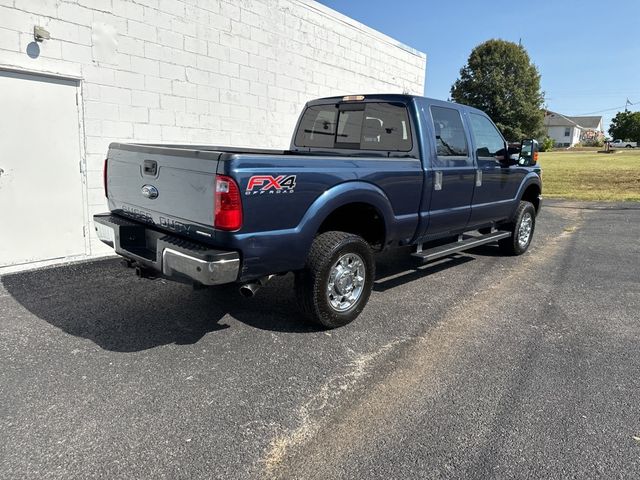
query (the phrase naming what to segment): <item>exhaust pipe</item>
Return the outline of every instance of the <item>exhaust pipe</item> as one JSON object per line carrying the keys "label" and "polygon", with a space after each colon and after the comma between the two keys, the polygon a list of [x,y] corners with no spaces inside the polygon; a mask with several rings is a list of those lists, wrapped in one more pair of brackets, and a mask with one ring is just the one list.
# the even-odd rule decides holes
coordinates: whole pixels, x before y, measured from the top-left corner
{"label": "exhaust pipe", "polygon": [[243,284],[239,287],[239,291],[242,296],[246,298],[250,298],[254,296],[260,288],[266,285],[275,275],[273,274],[258,279],[255,281]]}

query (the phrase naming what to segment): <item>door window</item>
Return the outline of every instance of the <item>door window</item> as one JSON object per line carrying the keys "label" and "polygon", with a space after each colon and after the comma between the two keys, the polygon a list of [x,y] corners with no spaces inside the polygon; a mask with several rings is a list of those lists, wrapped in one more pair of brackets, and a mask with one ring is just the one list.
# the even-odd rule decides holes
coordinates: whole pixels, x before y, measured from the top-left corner
{"label": "door window", "polygon": [[457,109],[435,106],[431,106],[431,114],[433,121],[437,154],[436,167],[443,167],[468,166],[472,165],[472,159],[469,158],[467,140],[460,113]]}
{"label": "door window", "polygon": [[471,133],[475,146],[478,163],[479,166],[498,163],[505,158],[505,142],[501,134],[490,120],[485,116],[472,113],[469,116]]}

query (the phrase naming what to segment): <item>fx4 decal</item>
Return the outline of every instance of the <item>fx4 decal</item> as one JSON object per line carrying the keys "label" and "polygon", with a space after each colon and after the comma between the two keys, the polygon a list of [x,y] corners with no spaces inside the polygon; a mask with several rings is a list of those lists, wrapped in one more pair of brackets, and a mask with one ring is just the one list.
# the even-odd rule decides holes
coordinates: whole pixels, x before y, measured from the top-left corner
{"label": "fx4 decal", "polygon": [[251,176],[248,182],[245,194],[246,195],[279,194],[293,193],[296,185],[296,175],[280,175],[278,176],[262,175]]}

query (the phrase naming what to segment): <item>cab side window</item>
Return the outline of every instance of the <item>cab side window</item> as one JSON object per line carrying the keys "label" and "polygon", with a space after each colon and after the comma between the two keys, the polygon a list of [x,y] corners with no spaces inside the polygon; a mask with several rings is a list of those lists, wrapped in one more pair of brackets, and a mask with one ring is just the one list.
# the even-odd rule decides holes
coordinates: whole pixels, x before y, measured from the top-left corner
{"label": "cab side window", "polygon": [[469,166],[473,163],[469,155],[466,136],[460,113],[457,109],[435,106],[430,107],[434,127],[437,156],[436,166],[443,167]]}
{"label": "cab side window", "polygon": [[479,166],[488,166],[496,164],[505,159],[505,143],[501,134],[489,119],[481,115],[470,113],[469,118],[471,132],[476,151],[476,155]]}

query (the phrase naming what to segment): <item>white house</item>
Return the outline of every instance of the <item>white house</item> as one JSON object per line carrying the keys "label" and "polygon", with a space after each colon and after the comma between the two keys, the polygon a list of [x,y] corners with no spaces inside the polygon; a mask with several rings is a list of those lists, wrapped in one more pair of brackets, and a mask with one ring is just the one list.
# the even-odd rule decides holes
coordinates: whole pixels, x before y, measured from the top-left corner
{"label": "white house", "polygon": [[548,136],[553,139],[556,147],[572,147],[581,142],[603,137],[602,116],[567,116],[551,111],[545,111],[544,124]]}
{"label": "white house", "polygon": [[242,146],[287,148],[299,112],[306,101],[321,96],[376,92],[423,93],[426,55],[312,0],[197,0],[0,0],[0,261],[0,272],[36,265],[103,254],[110,251],[95,238],[91,217],[106,208],[102,184],[103,161],[110,142],[192,143]]}

